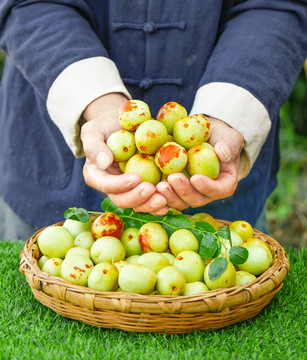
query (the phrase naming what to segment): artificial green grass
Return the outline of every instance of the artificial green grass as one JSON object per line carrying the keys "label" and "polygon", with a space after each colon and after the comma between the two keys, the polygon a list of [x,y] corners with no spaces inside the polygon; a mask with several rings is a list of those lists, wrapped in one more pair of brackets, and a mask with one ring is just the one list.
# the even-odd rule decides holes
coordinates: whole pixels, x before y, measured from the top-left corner
{"label": "artificial green grass", "polygon": [[307,359],[306,321],[307,317],[306,279],[307,257],[307,249],[296,250],[292,248],[287,249],[290,258],[291,270],[285,279],[283,288],[277,293],[269,305],[256,317],[220,330],[173,335],[146,333],[132,333],[95,327],[62,317],[40,303],[34,298],[24,276],[19,273],[19,253],[23,247],[24,243],[0,242],[0,290],[0,314],[1,318],[0,339],[0,359],[30,359],[34,360],[53,359],[125,359],[149,360],[213,359],[267,359]]}

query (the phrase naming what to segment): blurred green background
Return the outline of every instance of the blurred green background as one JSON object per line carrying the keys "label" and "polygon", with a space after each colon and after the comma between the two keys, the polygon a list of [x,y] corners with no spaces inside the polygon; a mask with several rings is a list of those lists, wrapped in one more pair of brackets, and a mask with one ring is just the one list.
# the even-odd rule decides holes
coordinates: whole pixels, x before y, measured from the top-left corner
{"label": "blurred green background", "polygon": [[[307,121],[307,61],[306,66],[302,71],[288,100],[283,106],[281,110],[280,146],[281,152],[281,166],[278,175],[278,185],[267,201],[267,205],[269,226],[269,232],[274,237],[283,245],[291,245],[298,248],[307,246]],[[0,80],[4,62],[4,55],[0,53]]]}

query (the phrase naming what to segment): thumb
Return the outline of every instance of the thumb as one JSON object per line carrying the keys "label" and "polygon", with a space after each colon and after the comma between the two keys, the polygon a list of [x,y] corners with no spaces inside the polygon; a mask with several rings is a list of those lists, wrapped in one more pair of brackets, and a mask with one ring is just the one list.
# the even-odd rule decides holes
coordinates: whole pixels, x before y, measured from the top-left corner
{"label": "thumb", "polygon": [[92,120],[84,124],[81,129],[81,138],[83,145],[84,152],[87,159],[92,163],[96,164],[99,169],[104,170],[108,168],[112,165],[113,161],[113,154],[105,143],[106,139],[106,135],[103,127],[101,127],[101,123],[98,118],[97,120]]}
{"label": "thumb", "polygon": [[223,162],[228,163],[234,160],[238,157],[239,157],[242,150],[244,146],[244,139],[242,135],[235,130],[231,129],[227,132],[227,136],[223,136],[221,139],[220,138],[214,146],[214,149],[220,161]]}
{"label": "thumb", "polygon": [[220,161],[228,163],[239,157],[240,154],[244,146],[244,138],[242,134],[224,122],[218,119],[210,118],[211,128],[212,130],[209,142],[213,147]]}

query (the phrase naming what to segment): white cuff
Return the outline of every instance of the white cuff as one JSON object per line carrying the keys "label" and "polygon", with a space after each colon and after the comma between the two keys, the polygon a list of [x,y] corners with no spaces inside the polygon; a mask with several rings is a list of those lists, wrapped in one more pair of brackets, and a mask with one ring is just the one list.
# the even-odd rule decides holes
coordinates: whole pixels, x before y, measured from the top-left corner
{"label": "white cuff", "polygon": [[60,75],[56,78],[49,91],[47,101],[47,109],[51,118],[60,130],[66,142],[75,156],[80,157],[84,156],[80,136],[80,129],[79,120],[86,107],[94,100],[106,94],[117,92],[122,93],[130,99],[132,98],[123,83],[117,68],[113,61],[104,57],[93,57],[78,61],[65,68]]}
{"label": "white cuff", "polygon": [[263,145],[267,137],[271,127],[271,122],[267,111],[263,104],[246,89],[230,83],[215,82],[204,85],[197,91],[193,106],[190,114],[204,114],[222,120],[230,126],[240,132],[244,137],[245,142],[244,151],[242,151],[238,174],[239,180],[247,175],[256,160]]}

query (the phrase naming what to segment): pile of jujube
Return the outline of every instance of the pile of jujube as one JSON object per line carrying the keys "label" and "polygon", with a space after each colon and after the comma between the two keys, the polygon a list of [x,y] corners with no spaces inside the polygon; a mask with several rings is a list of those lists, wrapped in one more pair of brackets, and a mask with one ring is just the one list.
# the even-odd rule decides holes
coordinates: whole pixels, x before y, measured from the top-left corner
{"label": "pile of jujube", "polygon": [[[253,281],[273,264],[273,256],[267,244],[259,239],[253,237],[253,229],[249,223],[244,221],[236,221],[230,224],[229,228],[231,232],[232,245],[245,247],[249,254],[244,264],[234,266],[229,259],[230,244],[229,240],[221,238],[223,248],[220,255],[226,258],[228,265],[220,276],[214,279],[210,279],[210,268],[213,263],[213,258],[204,259],[198,254],[199,244],[193,232],[183,228],[175,230],[169,238],[161,223],[147,222],[140,228],[130,227],[125,229],[123,219],[118,215],[111,212],[105,212],[93,221],[83,222],[69,219],[64,222],[63,226],[50,226],[41,231],[38,237],[38,245],[41,254],[38,263],[41,270],[52,276],[60,277],[73,284],[85,286],[101,291],[119,291],[142,294],[179,295],[192,295],[220,288],[227,288]],[[220,229],[217,221],[208,214],[201,213],[193,215],[190,219],[192,224],[205,220],[211,224],[215,230]]]}
{"label": "pile of jujube", "polygon": [[107,141],[107,145],[113,154],[114,160],[118,162],[122,173],[137,173],[144,182],[149,182],[155,185],[162,180],[167,180],[167,176],[173,173],[182,172],[188,179],[195,174],[202,174],[214,179],[218,177],[220,169],[220,164],[217,156],[213,148],[208,142],[211,132],[210,120],[205,116],[200,114],[188,116],[185,107],[175,102],[169,102],[163,105],[157,113],[156,120],[152,118],[149,107],[145,102],[138,100],[129,100],[120,107],[118,117],[122,130],[117,131],[110,135]]}

